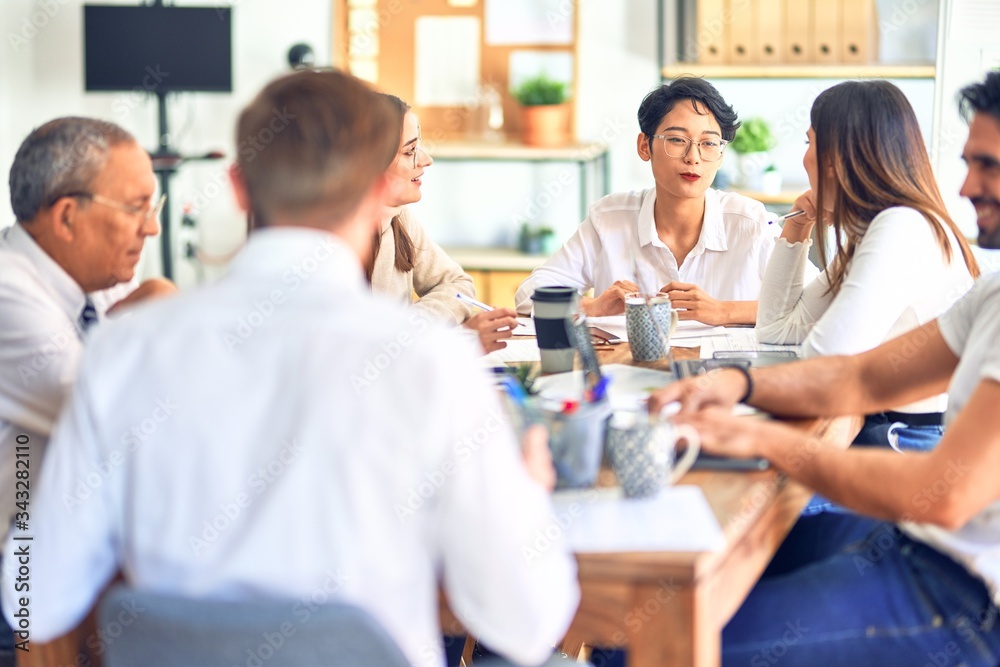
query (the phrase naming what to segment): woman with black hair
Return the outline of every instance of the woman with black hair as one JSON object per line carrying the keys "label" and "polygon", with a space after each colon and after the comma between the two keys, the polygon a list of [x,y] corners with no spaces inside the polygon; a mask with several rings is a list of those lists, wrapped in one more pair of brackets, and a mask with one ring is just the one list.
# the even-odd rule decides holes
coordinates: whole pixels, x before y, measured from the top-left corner
{"label": "woman with black hair", "polygon": [[683,77],[658,87],[646,96],[637,112],[640,130],[637,140],[637,155],[651,166],[655,187],[646,190],[608,195],[595,203],[575,235],[519,288],[516,299],[518,313],[530,313],[530,297],[538,286],[567,285],[583,291],[593,288],[595,297],[581,299],[582,308],[591,317],[624,313],[624,294],[638,290],[638,283],[667,292],[674,307],[682,310],[679,317],[716,325],[754,323],[764,270],[779,232],[761,203],[737,194],[718,191],[710,187],[722,163],[725,148],[740,125],[736,114],[711,84],[701,78]]}

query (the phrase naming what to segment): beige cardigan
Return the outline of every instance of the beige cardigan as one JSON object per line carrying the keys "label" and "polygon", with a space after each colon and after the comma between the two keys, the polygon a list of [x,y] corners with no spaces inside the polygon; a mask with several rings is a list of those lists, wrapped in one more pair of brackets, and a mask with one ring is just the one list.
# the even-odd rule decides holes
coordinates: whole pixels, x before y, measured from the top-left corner
{"label": "beige cardigan", "polygon": [[413,271],[402,273],[395,268],[395,246],[390,220],[383,225],[378,253],[374,263],[371,282],[373,291],[392,296],[406,303],[411,303],[413,292],[420,298],[413,306],[436,317],[459,325],[471,316],[473,310],[454,296],[459,292],[474,298],[475,292],[473,279],[433,241],[427,236],[423,227],[408,212],[404,206],[399,215],[399,220],[413,242],[415,250]]}

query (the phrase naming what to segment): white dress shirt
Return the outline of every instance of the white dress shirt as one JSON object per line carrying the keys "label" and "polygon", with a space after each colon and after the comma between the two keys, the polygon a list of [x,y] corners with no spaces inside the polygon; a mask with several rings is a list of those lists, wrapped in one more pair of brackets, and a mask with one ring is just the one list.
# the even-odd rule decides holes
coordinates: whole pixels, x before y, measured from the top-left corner
{"label": "white dress shirt", "polygon": [[[566,631],[579,599],[574,560],[551,535],[555,522],[547,493],[530,478],[473,344],[427,315],[369,292],[358,258],[335,236],[308,229],[267,229],[254,233],[228,275],[214,285],[135,309],[131,318],[102,327],[88,343],[78,383],[55,432],[32,505],[31,639],[44,642],[78,625],[117,569],[134,588],[184,596],[237,600],[260,596],[288,599],[292,623],[308,621],[310,605],[336,599],[362,606],[378,619],[415,665],[443,665],[436,593],[440,580],[459,619],[489,646],[521,662],[541,661]],[[10,584],[4,588],[4,610],[10,618],[16,596]],[[552,545],[527,552],[545,535]]]}
{"label": "white dress shirt", "polygon": [[[967,404],[982,380],[1000,382],[1000,297],[1000,272],[980,278],[968,294],[938,320],[940,331],[945,342],[954,354],[960,358],[948,387],[950,401],[945,417],[946,425],[951,424]],[[986,582],[994,604],[1000,605],[1000,501],[995,501],[983,509],[963,526],[955,530],[948,530],[931,524],[903,523],[902,528],[913,537],[929,544],[949,556]],[[941,478],[950,482],[957,477],[957,484],[966,484],[960,460],[947,470],[941,470]],[[915,506],[929,502],[925,494],[914,498]]]}
{"label": "white dress shirt", "polygon": [[[948,231],[953,259],[946,260],[931,226],[918,210],[905,207],[894,207],[881,212],[871,221],[848,266],[842,286],[836,294],[829,292],[829,282],[825,272],[812,279],[804,274],[810,242],[791,244],[780,238],[767,270],[759,304],[756,331],[761,343],[801,344],[804,357],[862,353],[937,318],[967,292],[973,283],[956,238]],[[947,394],[942,395],[895,409],[907,412],[943,412],[947,406]]]}
{"label": "white dress shirt", "polygon": [[758,298],[764,271],[781,227],[769,223],[773,217],[760,202],[736,194],[710,189],[706,190],[703,226],[697,243],[679,267],[670,249],[659,239],[654,222],[655,189],[608,195],[592,205],[589,214],[568,242],[519,286],[515,297],[517,312],[530,315],[532,305],[531,296],[537,287],[561,285],[584,291],[593,288],[595,298],[620,279],[635,282],[633,259],[637,262],[642,279],[649,289],[658,289],[673,281],[695,284],[711,297],[724,301],[752,301]]}
{"label": "white dress shirt", "polygon": [[[15,442],[18,436],[26,437],[31,448],[31,466],[39,467],[52,428],[76,375],[82,348],[79,319],[87,297],[80,286],[35,242],[20,223],[0,230],[0,522],[0,534],[4,535],[15,512]],[[90,295],[100,320],[111,305],[131,291],[133,285],[127,284]]]}

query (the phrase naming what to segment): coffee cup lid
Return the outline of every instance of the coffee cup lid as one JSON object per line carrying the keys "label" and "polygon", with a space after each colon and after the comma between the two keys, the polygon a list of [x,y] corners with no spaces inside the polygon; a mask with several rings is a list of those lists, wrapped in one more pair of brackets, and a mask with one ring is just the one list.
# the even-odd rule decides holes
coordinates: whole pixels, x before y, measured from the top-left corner
{"label": "coffee cup lid", "polygon": [[576,292],[573,288],[562,286],[553,286],[551,287],[542,287],[536,288],[531,298],[534,302],[565,302],[571,300]]}

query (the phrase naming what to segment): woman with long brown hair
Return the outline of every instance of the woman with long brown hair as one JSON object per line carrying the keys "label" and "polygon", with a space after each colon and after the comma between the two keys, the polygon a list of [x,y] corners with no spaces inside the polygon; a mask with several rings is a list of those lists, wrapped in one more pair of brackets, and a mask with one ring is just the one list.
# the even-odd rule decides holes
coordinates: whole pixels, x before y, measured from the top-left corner
{"label": "woman with long brown hair", "polygon": [[402,119],[402,131],[398,152],[386,172],[387,187],[386,204],[383,210],[380,230],[375,237],[372,257],[366,268],[373,290],[410,302],[414,293],[418,298],[414,307],[438,319],[464,325],[477,333],[483,349],[488,352],[503,348],[516,325],[516,314],[512,309],[498,308],[490,312],[473,313],[468,305],[456,298],[457,292],[469,297],[476,296],[472,278],[429,237],[420,223],[411,215],[406,206],[421,200],[422,175],[434,161],[422,147],[419,120],[410,107],[398,97],[386,95]]}
{"label": "woman with long brown hair", "polygon": [[[811,189],[798,198],[793,206],[805,214],[788,219],[764,274],[756,330],[761,343],[802,344],[804,357],[864,352],[936,318],[967,291],[980,272],[967,241],[947,212],[939,191],[913,109],[901,91],[888,81],[848,81],[824,91],[813,103],[804,164]],[[930,449],[940,440],[947,395],[943,395],[868,417],[856,443],[889,445],[899,449]],[[817,278],[805,285],[803,274],[814,228],[817,233],[821,265],[827,267]],[[833,235],[834,256],[827,261],[827,233]]]}

